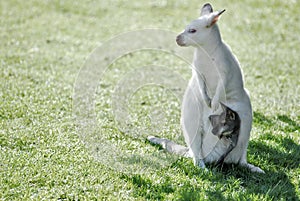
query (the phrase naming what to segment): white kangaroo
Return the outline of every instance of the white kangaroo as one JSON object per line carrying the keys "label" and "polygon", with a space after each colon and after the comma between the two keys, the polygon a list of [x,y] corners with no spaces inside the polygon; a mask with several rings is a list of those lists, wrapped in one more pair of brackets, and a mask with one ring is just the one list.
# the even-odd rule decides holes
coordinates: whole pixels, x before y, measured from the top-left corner
{"label": "white kangaroo", "polygon": [[[184,31],[177,36],[176,41],[179,46],[192,46],[196,48],[194,55],[192,74],[192,78],[190,80],[183,99],[181,121],[184,136],[189,152],[186,156],[192,156],[195,165],[205,169],[205,163],[213,163],[219,160],[222,155],[227,151],[230,143],[225,139],[221,140],[216,136],[211,133],[211,124],[208,117],[213,113],[218,113],[221,101],[225,105],[236,111],[240,118],[240,130],[237,143],[233,150],[227,155],[224,161],[226,163],[232,163],[239,164],[248,168],[253,172],[264,173],[260,168],[248,163],[247,162],[247,150],[252,124],[252,111],[250,99],[244,87],[242,72],[238,61],[229,48],[222,40],[217,23],[220,16],[225,10],[218,12],[213,12],[211,4],[205,4],[202,8],[200,17],[189,24]],[[151,142],[158,144],[163,144],[170,141],[152,136],[148,138]],[[175,153],[176,146],[182,150],[185,148],[172,142],[171,150]]]}

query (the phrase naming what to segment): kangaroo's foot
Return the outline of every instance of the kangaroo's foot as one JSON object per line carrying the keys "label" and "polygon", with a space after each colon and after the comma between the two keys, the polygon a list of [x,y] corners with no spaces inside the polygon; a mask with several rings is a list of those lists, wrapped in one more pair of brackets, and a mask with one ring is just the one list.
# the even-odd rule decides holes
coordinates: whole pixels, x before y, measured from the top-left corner
{"label": "kangaroo's foot", "polygon": [[247,163],[243,163],[245,164],[241,164],[241,166],[248,168],[251,172],[263,174],[265,174],[265,173],[262,169],[258,167],[253,165],[254,164]]}

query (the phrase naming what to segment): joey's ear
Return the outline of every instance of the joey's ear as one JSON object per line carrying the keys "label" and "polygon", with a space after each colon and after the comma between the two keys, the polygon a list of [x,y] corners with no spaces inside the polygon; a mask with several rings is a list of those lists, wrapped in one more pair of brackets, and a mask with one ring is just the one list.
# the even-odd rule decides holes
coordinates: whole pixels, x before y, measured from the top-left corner
{"label": "joey's ear", "polygon": [[209,18],[208,22],[207,27],[210,27],[214,25],[218,20],[221,14],[225,12],[225,8],[224,10],[217,12],[212,13],[210,17]]}
{"label": "joey's ear", "polygon": [[236,118],[236,112],[232,110],[232,109],[225,105],[221,102],[220,103],[222,107],[222,109],[225,113],[226,115],[226,119],[228,116],[230,120],[235,120]]}
{"label": "joey's ear", "polygon": [[236,116],[235,118],[235,113],[230,109],[228,107],[227,114],[230,120],[235,120]]}
{"label": "joey's ear", "polygon": [[212,13],[213,12],[213,8],[212,8],[211,4],[207,3],[205,4],[204,4],[201,10],[200,16],[201,16]]}

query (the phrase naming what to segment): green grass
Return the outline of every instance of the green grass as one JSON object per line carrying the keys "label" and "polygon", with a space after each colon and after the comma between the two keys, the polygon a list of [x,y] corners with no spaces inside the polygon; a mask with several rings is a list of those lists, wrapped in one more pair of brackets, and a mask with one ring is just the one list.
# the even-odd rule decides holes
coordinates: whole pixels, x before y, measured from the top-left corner
{"label": "green grass", "polygon": [[189,159],[175,158],[146,142],[145,138],[148,134],[164,136],[182,142],[179,120],[180,116],[180,100],[175,95],[178,89],[155,85],[146,85],[134,91],[126,104],[130,115],[127,122],[117,122],[112,106],[118,100],[113,97],[116,86],[123,86],[118,81],[135,75],[136,68],[152,64],[167,67],[187,80],[190,75],[190,69],[181,59],[169,53],[152,50],[136,51],[113,62],[99,81],[95,95],[96,128],[90,134],[82,133],[73,116],[73,101],[74,85],[81,68],[93,50],[111,38],[124,32],[146,28],[156,28],[170,30],[179,33],[187,23],[198,16],[199,9],[204,2],[192,0],[188,3],[173,1],[97,1],[24,1],[12,0],[0,2],[0,88],[0,200],[183,200],[299,200],[300,196],[300,94],[299,67],[300,37],[299,14],[300,4],[296,1],[283,2],[278,0],[266,1],[251,0],[243,3],[235,0],[213,3],[216,9],[227,8],[219,23],[223,38],[231,47],[241,63],[244,72],[246,88],[250,91],[254,114],[253,130],[248,150],[248,160],[266,171],[266,175],[258,175],[236,166],[227,166],[220,169],[209,167],[208,173],[196,168]]}

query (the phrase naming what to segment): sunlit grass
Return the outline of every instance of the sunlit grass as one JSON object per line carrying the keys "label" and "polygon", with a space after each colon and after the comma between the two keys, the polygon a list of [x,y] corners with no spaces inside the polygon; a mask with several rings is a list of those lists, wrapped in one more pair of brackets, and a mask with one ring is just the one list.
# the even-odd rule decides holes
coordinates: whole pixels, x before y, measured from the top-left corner
{"label": "sunlit grass", "polygon": [[[241,63],[244,73],[246,86],[250,92],[254,113],[254,119],[252,135],[248,150],[248,160],[266,171],[266,175],[258,175],[236,166],[228,166],[218,169],[210,166],[208,173],[194,167],[191,160],[172,157],[146,142],[145,138],[149,133],[170,138],[183,143],[183,139],[180,133],[180,100],[175,96],[177,88],[168,89],[161,86],[146,85],[133,93],[127,105],[130,117],[128,123],[121,126],[114,116],[112,95],[120,79],[136,68],[152,64],[165,66],[180,74],[184,80],[190,77],[190,70],[186,63],[170,54],[153,51],[141,51],[127,55],[114,62],[103,76],[95,93],[95,108],[98,127],[95,139],[104,139],[90,151],[72,116],[72,100],[74,84],[80,69],[92,51],[107,40],[123,32],[147,28],[157,28],[180,32],[186,24],[198,16],[199,9],[204,2],[192,1],[185,2],[165,1],[104,1],[100,2],[88,1],[32,1],[1,1],[0,6],[0,65],[0,200],[56,200],[60,199],[73,200],[102,200],[225,200],[297,200],[300,196],[300,163],[299,69],[300,32],[298,11],[300,7],[297,1],[261,1],[253,0],[245,2],[235,1],[218,2],[213,5],[216,9],[227,8],[219,22],[223,38],[229,44]],[[120,157],[105,160],[102,145],[113,145],[119,149],[110,152],[125,153],[124,161],[119,161]],[[119,162],[117,167],[112,161]],[[157,118],[155,122],[150,118]]]}

